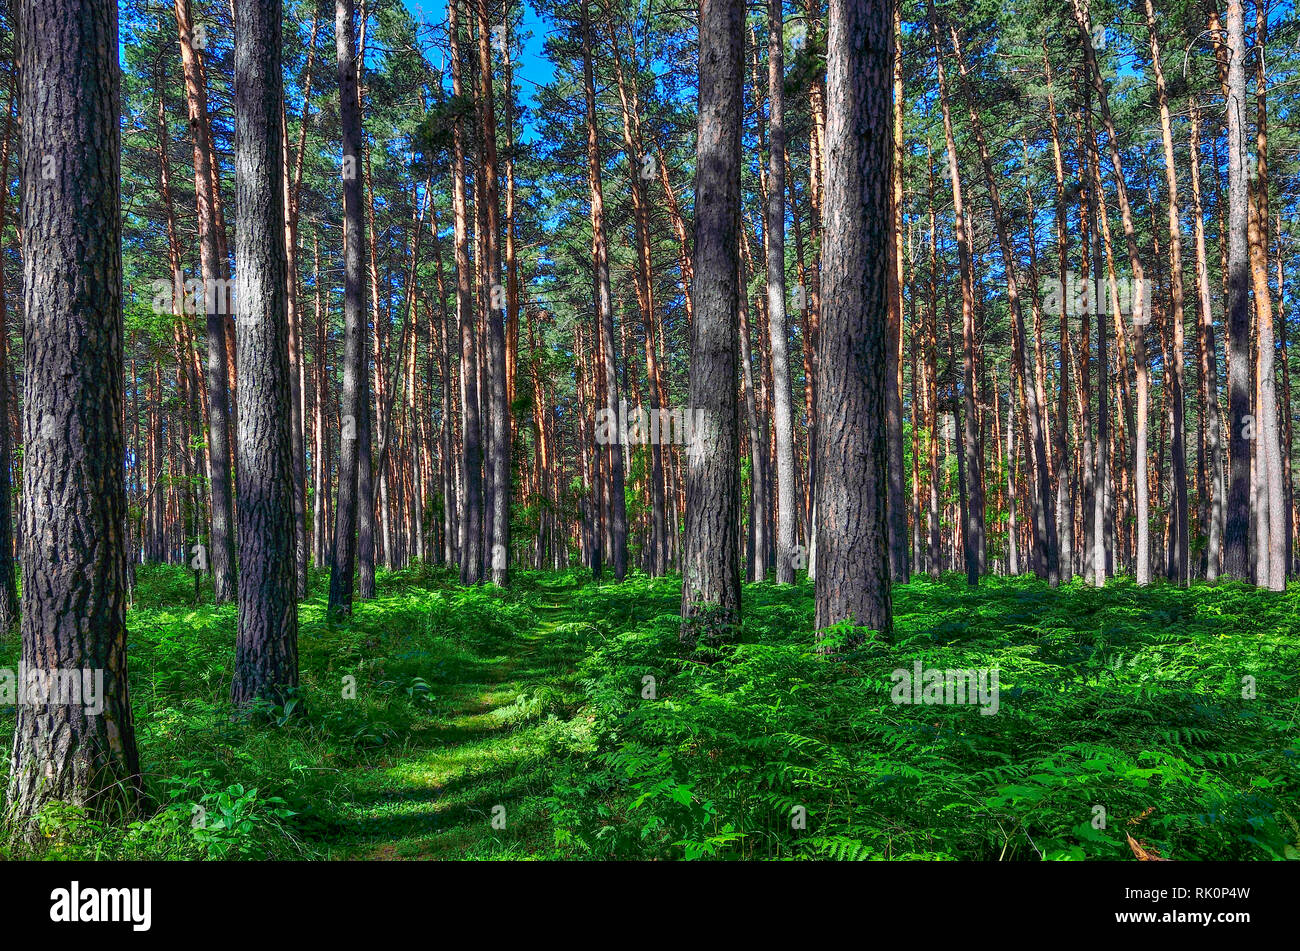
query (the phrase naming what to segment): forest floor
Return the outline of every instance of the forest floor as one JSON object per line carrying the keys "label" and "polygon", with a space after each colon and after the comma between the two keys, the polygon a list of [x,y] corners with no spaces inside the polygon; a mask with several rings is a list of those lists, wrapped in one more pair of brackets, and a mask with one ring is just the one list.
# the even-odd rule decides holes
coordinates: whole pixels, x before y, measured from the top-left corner
{"label": "forest floor", "polygon": [[551,638],[571,607],[577,585],[564,583],[538,586],[532,606],[540,621],[507,646],[491,642],[449,672],[447,689],[430,711],[434,721],[411,744],[380,763],[363,778],[344,818],[334,857],[368,859],[520,858],[546,852],[552,844],[551,824],[532,794],[544,788],[547,751],[544,725],[534,722],[519,723],[519,714],[547,692],[571,693],[576,690],[576,666],[581,653]]}
{"label": "forest floor", "polygon": [[[301,687],[290,702],[234,717],[229,702],[236,611],[194,601],[193,575],[178,568],[141,567],[128,618],[131,691],[151,808],[123,829],[68,809],[50,810],[43,847],[7,857],[419,859],[584,858],[874,858],[1134,860],[1137,849],[1177,859],[1300,858],[1300,588],[1274,595],[1239,584],[1137,587],[1121,578],[1099,591],[1077,580],[1055,591],[1031,578],[988,578],[974,591],[958,575],[895,586],[895,635],[824,655],[813,649],[811,585],[747,584],[740,641],[712,655],[682,649],[676,637],[681,579],[635,576],[619,586],[578,572],[516,572],[509,590],[461,587],[444,569],[419,567],[380,575],[378,594],[343,623],[326,620],[322,572],[300,610]],[[969,695],[899,691],[916,672],[967,671],[992,692]],[[16,668],[20,643],[14,633],[0,640],[0,668]],[[0,707],[0,733],[12,728],[14,708]]]}

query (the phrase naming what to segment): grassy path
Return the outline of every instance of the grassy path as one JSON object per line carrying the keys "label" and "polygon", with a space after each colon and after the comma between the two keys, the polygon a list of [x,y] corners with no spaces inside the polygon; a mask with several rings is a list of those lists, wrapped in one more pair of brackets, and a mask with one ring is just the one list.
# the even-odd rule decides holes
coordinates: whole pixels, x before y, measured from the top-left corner
{"label": "grassy path", "polygon": [[510,654],[477,653],[474,663],[458,668],[458,676],[431,711],[428,726],[376,764],[357,768],[353,803],[343,820],[333,857],[347,859],[414,859],[523,858],[552,846],[550,825],[535,799],[549,790],[543,773],[546,762],[545,717],[535,715],[540,701],[572,691],[577,655],[561,639],[551,640],[556,627],[565,621],[575,587],[560,584],[540,586],[532,608],[539,618],[538,626],[510,645]]}

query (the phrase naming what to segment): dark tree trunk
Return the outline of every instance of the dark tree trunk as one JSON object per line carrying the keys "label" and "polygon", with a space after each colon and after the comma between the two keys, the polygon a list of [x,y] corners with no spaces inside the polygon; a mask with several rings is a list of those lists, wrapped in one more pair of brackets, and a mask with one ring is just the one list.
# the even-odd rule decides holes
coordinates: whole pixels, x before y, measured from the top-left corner
{"label": "dark tree trunk", "polygon": [[888,339],[891,154],[890,88],[893,53],[892,4],[886,0],[830,0],[827,63],[826,185],[822,312],[818,344],[817,521],[816,630],[845,621],[888,637],[892,634],[887,496],[886,368]]}
{"label": "dark tree trunk", "polygon": [[[280,111],[280,126],[283,179],[282,186],[285,223],[282,237],[286,254],[286,295],[288,338],[288,350],[290,358],[290,399],[295,551],[295,572],[297,596],[304,599],[308,594],[308,547],[307,538],[305,433],[303,356],[297,295],[297,232],[294,187],[289,175],[288,156],[287,118],[282,99]],[[307,117],[304,106],[304,126]]]}
{"label": "dark tree trunk", "polygon": [[[0,637],[14,628],[20,619],[16,580],[16,567],[13,531],[11,470],[12,453],[10,419],[11,394],[8,343],[8,302],[4,268],[0,265]],[[9,89],[9,106],[3,146],[3,156],[0,163],[0,213],[0,237],[4,234],[7,218],[11,161],[18,129],[15,80],[11,74]],[[4,249],[0,241],[0,253]]]}
{"label": "dark tree trunk", "polygon": [[[453,178],[454,260],[456,277],[457,317],[461,342],[460,390],[462,410],[462,448],[463,460],[460,532],[460,581],[465,584],[479,584],[482,579],[482,510],[483,504],[481,430],[478,393],[478,353],[467,239],[467,216],[465,186],[465,152],[463,123],[458,114],[453,125]],[[459,0],[450,0],[448,8],[453,96],[463,96],[462,67],[459,44]]]}
{"label": "dark tree trunk", "polygon": [[739,515],[740,503],[738,380],[740,191],[740,157],[743,77],[744,7],[740,0],[702,0],[699,19],[700,28],[697,163],[695,190],[694,318],[691,325],[691,352],[688,412],[700,415],[687,449],[686,520],[681,638],[685,643],[710,642],[732,636],[739,625],[741,606]]}
{"label": "dark tree trunk", "polygon": [[24,402],[22,663],[26,668],[75,676],[77,687],[102,674],[101,712],[76,703],[19,703],[7,800],[8,821],[25,832],[45,802],[67,801],[114,820],[134,809],[143,794],[127,683],[126,626],[124,386],[119,147],[119,55],[116,5],[105,0],[24,0],[18,12],[18,36],[23,38],[21,82],[22,221],[24,276]]}
{"label": "dark tree trunk", "polygon": [[1242,0],[1227,0],[1228,87],[1227,116],[1228,185],[1228,297],[1227,301],[1229,414],[1229,459],[1230,473],[1224,541],[1224,571],[1229,577],[1246,580],[1252,576],[1249,552],[1251,505],[1251,438],[1247,430],[1251,422],[1251,328],[1249,290],[1248,204],[1247,171],[1245,165],[1245,124],[1246,92],[1244,18]]}
{"label": "dark tree trunk", "polygon": [[893,41],[895,45],[893,73],[892,143],[889,244],[889,278],[890,282],[886,356],[886,391],[889,554],[892,580],[902,583],[908,582],[910,569],[908,564],[902,393],[902,313],[903,261],[901,248],[903,187],[902,175],[904,86],[899,46],[901,26],[899,3],[893,3]]}
{"label": "dark tree trunk", "polygon": [[364,238],[360,169],[362,141],[361,119],[357,90],[358,77],[355,50],[355,9],[353,0],[336,0],[336,41],[342,134],[344,245],[344,342],[341,426],[335,530],[329,599],[330,613],[348,615],[352,609],[354,574],[357,553],[358,489],[367,398],[366,333],[363,294],[362,246]]}
{"label": "dark tree trunk", "polygon": [[287,267],[281,126],[281,0],[236,0],[235,69],[236,275],[240,507],[238,540],[240,573],[238,627],[232,698],[237,706],[259,699],[283,703],[286,689],[297,687],[297,540],[294,522],[302,514],[297,505],[292,436]]}

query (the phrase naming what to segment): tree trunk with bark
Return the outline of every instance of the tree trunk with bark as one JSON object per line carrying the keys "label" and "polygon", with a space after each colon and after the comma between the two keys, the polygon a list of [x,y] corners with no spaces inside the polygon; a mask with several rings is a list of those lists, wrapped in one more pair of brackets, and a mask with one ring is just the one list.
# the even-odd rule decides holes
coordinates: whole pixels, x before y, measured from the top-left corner
{"label": "tree trunk with bark", "polygon": [[239,420],[239,612],[232,700],[239,707],[258,699],[283,704],[298,682],[296,520],[301,514],[296,498],[291,405],[294,395],[290,377],[287,267],[282,142],[281,0],[235,0],[240,25],[235,38],[236,299]]}
{"label": "tree trunk with bark", "polygon": [[700,29],[697,158],[695,189],[694,318],[691,325],[691,354],[688,410],[695,423],[687,450],[686,519],[681,639],[686,643],[711,643],[734,636],[740,623],[741,598],[739,519],[740,501],[738,390],[740,163],[743,76],[744,8],[740,0],[702,0],[699,19]]}
{"label": "tree trunk with bark", "polygon": [[820,632],[842,621],[889,639],[892,629],[889,556],[886,406],[889,295],[890,291],[888,243],[891,226],[891,116],[889,91],[893,62],[892,4],[886,0],[830,0],[827,48],[827,89],[825,238],[823,272],[823,310],[819,329],[816,511],[817,521],[816,629]]}
{"label": "tree trunk with bark", "polygon": [[34,822],[44,804],[63,800],[114,822],[135,810],[143,795],[128,689],[126,611],[124,384],[119,135],[120,111],[117,6],[105,0],[23,0],[17,12],[17,35],[22,38],[21,105],[22,258],[24,273],[24,452],[22,508],[22,665],[97,690],[104,705],[95,713],[89,703],[19,703],[7,797],[7,821],[16,832],[35,835]]}
{"label": "tree trunk with bark", "polygon": [[369,449],[363,438],[368,399],[362,246],[364,241],[364,219],[361,190],[362,132],[357,86],[358,79],[355,37],[355,9],[353,0],[337,0],[335,25],[342,134],[342,169],[344,232],[344,344],[338,488],[329,599],[330,613],[346,615],[351,613],[358,542],[358,499],[362,454]]}

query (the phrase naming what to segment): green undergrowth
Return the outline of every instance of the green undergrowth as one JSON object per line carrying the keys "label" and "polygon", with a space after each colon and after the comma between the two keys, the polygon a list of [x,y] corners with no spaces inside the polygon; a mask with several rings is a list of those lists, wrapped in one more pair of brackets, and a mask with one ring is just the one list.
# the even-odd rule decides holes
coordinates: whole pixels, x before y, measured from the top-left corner
{"label": "green undergrowth", "polygon": [[[192,572],[141,566],[128,619],[131,692],[150,803],[136,820],[108,824],[66,807],[46,811],[40,845],[8,846],[8,857],[209,859],[626,858],[1135,859],[1131,844],[1173,859],[1300,858],[1300,590],[1277,595],[1234,584],[1139,588],[1121,578],[1100,591],[1078,582],[1053,590],[1032,579],[989,579],[974,592],[957,575],[895,587],[895,637],[869,636],[850,650],[820,654],[811,636],[813,586],[748,585],[740,640],[704,653],[679,643],[680,578],[596,583],[583,573],[514,572],[510,591],[462,587],[443,569],[420,567],[379,575],[379,595],[339,623],[325,618],[326,575],[316,573],[300,614],[301,687],[285,706],[236,717],[229,701],[236,610],[195,602]],[[895,703],[895,670],[998,671],[997,705]],[[18,636],[0,639],[0,666],[17,666]],[[13,729],[14,709],[0,707],[0,733]]]}

